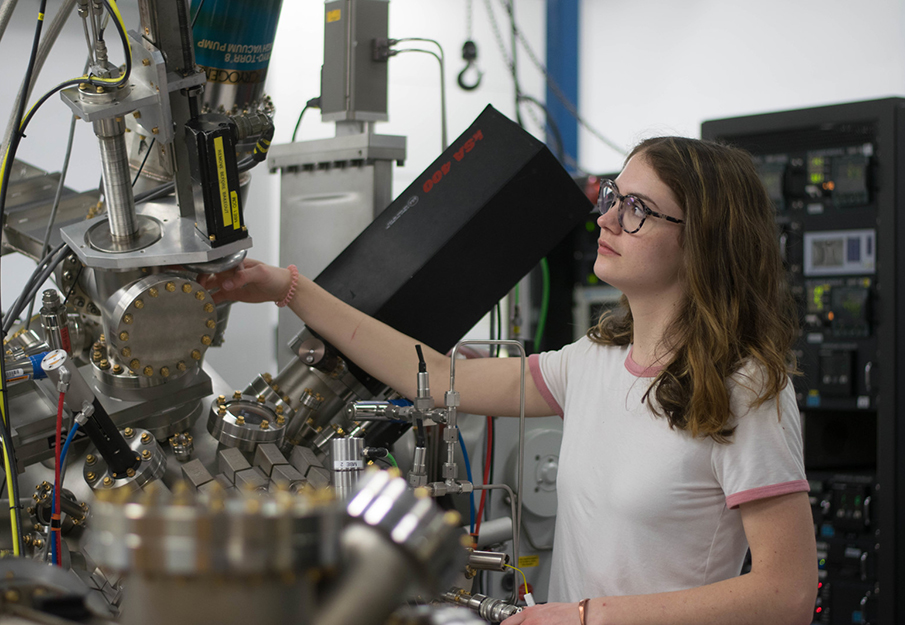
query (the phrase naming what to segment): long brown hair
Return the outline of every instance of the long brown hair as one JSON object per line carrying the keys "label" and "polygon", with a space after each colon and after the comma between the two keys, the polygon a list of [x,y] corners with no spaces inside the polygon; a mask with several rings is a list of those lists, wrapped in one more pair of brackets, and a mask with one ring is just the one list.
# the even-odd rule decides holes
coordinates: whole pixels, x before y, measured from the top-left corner
{"label": "long brown hair", "polygon": [[[713,142],[674,137],[650,138],[636,146],[627,160],[638,154],[672,191],[684,213],[682,279],[685,285],[685,298],[680,311],[668,329],[663,343],[673,357],[654,379],[644,399],[654,392],[658,406],[652,408],[668,419],[671,428],[689,431],[694,436],[709,436],[718,442],[728,442],[733,430],[728,425],[731,414],[726,379],[749,362],[759,369],[752,389],[755,407],[777,397],[796,368],[792,347],[798,335],[798,311],[789,290],[780,255],[774,209],[749,154],[741,150]],[[602,316],[597,325],[587,332],[590,339],[604,345],[625,345],[633,342],[633,320],[627,299],[623,296],[619,308]]]}

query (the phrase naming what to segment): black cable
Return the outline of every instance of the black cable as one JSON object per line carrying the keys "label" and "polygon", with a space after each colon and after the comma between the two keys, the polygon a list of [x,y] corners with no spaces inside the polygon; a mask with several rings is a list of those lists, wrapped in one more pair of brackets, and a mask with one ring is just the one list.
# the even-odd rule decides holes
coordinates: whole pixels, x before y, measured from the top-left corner
{"label": "black cable", "polygon": [[191,24],[190,23],[191,28],[194,28],[195,23],[202,10],[205,0],[201,0],[193,18],[192,17]]}
{"label": "black cable", "polygon": [[547,126],[553,136],[556,143],[556,154],[561,163],[565,163],[566,157],[562,135],[555,121],[548,108],[541,102],[532,96],[524,95],[519,96],[519,102],[529,102],[537,106],[544,112]]}
{"label": "black cable", "polygon": [[80,263],[78,269],[71,285],[63,301],[63,306],[66,305],[74,290],[78,282],[79,277],[82,272],[84,265]]}
{"label": "black cable", "polygon": [[140,165],[132,182],[131,186],[134,187],[138,180],[149,156],[156,141],[156,138],[152,138],[151,142],[148,147],[145,155]]}
{"label": "black cable", "polygon": [[511,29],[511,47],[512,61],[510,66],[514,84],[515,94],[516,121],[520,127],[524,127],[524,125],[519,106],[519,100],[521,96],[521,92],[517,70],[517,42],[518,30],[516,24],[514,12],[514,0],[508,0],[507,7],[507,11],[510,19]]}

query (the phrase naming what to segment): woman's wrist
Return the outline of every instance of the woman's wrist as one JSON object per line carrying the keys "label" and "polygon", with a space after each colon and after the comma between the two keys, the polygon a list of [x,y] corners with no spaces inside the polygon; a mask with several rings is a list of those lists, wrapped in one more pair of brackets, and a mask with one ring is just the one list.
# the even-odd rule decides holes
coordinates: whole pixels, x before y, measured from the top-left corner
{"label": "woman's wrist", "polygon": [[587,618],[588,604],[590,600],[589,598],[585,598],[578,603],[578,607],[579,619],[580,625],[587,625]]}
{"label": "woman's wrist", "polygon": [[286,267],[290,274],[290,280],[287,291],[283,298],[275,301],[276,305],[281,308],[287,306],[292,300],[297,290],[299,279],[299,273],[297,267],[293,264]]}

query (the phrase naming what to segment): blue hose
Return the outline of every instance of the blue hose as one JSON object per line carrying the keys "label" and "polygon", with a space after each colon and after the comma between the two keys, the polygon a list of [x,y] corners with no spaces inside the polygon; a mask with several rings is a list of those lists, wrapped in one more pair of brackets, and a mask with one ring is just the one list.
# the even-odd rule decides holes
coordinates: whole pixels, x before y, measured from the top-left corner
{"label": "blue hose", "polygon": [[[80,424],[76,420],[72,426],[62,447],[60,457],[60,465],[61,483],[63,478],[62,470],[65,466],[65,459],[70,444]],[[56,564],[57,560],[56,541],[52,532],[50,532],[48,538],[51,543],[51,561]],[[55,487],[51,490],[52,501],[51,517],[56,514],[56,504]],[[58,486],[62,489],[62,483]]]}
{"label": "blue hose", "polygon": [[[467,477],[469,481],[473,484],[471,465],[469,459],[467,451],[462,434],[460,429],[457,429],[459,441],[463,454],[466,467]],[[473,535],[475,529],[476,515],[474,495],[474,490],[470,494],[470,530]]]}

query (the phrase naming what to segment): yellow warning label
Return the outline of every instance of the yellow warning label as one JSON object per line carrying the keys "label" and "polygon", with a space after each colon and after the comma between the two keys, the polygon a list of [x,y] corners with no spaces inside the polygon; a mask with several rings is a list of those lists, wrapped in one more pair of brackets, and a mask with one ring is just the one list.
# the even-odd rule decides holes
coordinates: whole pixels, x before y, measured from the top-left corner
{"label": "yellow warning label", "polygon": [[[227,226],[233,225],[232,213],[233,214],[230,198],[227,175],[225,154],[222,137],[215,137],[214,140],[216,164],[217,169],[219,190],[221,202],[221,209],[224,225]],[[239,226],[235,224],[234,228]]]}
{"label": "yellow warning label", "polygon": [[539,566],[540,560],[539,555],[534,555],[530,556],[519,556],[519,568],[528,568],[535,567]]}
{"label": "yellow warning label", "polygon": [[341,10],[339,9],[328,11],[326,15],[326,19],[327,23],[331,23],[335,22],[340,21],[341,17]]}
{"label": "yellow warning label", "polygon": [[239,229],[240,225],[239,206],[239,200],[238,195],[236,191],[231,191],[230,194],[231,206],[233,229]]}

